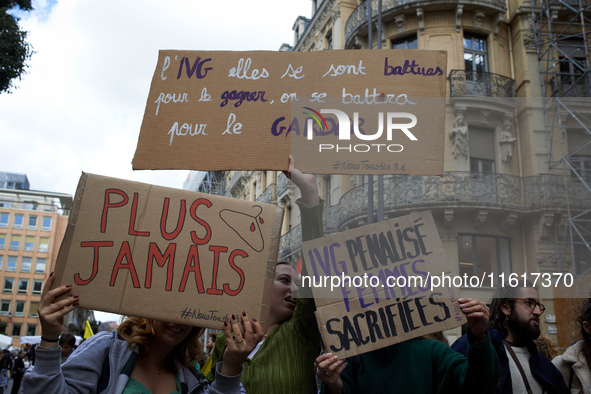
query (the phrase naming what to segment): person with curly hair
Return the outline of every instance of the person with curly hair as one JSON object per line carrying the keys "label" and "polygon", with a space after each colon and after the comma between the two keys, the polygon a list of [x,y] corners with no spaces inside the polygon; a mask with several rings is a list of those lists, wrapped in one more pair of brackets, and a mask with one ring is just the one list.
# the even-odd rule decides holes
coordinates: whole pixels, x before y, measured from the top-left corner
{"label": "person with curly hair", "polygon": [[565,352],[551,361],[562,373],[571,394],[590,393],[591,367],[591,297],[583,307],[577,320],[581,328],[581,333],[582,339],[567,348]]}
{"label": "person with curly hair", "polygon": [[[70,295],[71,284],[50,289],[56,277],[52,273],[45,284],[38,310],[42,330],[41,341],[36,351],[37,359],[33,370],[24,376],[24,393],[114,393],[119,394],[144,393],[234,393],[245,392],[240,382],[242,363],[263,336],[262,327],[258,321],[249,319],[244,311],[240,317],[232,316],[230,324],[224,322],[224,332],[228,345],[223,355],[223,360],[216,367],[216,381],[210,385],[206,378],[193,367],[201,351],[200,337],[204,329],[197,327],[138,317],[127,317],[113,333],[101,332],[86,340],[68,359],[61,367],[59,361],[61,352],[58,343],[64,316],[78,306],[78,295]],[[240,330],[238,318],[242,320],[244,335]]]}

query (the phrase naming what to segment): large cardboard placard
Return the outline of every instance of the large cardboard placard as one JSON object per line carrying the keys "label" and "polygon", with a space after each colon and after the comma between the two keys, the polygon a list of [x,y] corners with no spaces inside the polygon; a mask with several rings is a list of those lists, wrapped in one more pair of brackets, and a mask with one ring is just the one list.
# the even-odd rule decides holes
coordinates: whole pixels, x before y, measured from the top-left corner
{"label": "large cardboard placard", "polygon": [[80,180],[65,236],[59,252],[55,269],[56,285],[72,284],[72,293],[80,295],[79,304],[85,308],[218,329],[234,314],[238,315],[243,311],[267,324],[283,211],[280,207],[268,205],[83,173]]}
{"label": "large cardboard placard", "polygon": [[[317,307],[316,317],[326,351],[336,354],[341,358],[364,353],[427,334],[456,327],[466,322],[466,316],[459,308],[457,291],[452,287],[442,286],[432,282],[433,276],[450,275],[441,241],[430,211],[425,211],[317,239],[303,243],[303,255]],[[336,277],[341,279],[340,285],[331,290],[331,284],[337,284]],[[302,275],[302,285],[308,284]]]}
{"label": "large cardboard placard", "polygon": [[[424,175],[439,175],[443,173],[444,117],[446,89],[446,51],[408,50],[343,50],[310,52],[226,51],[188,51],[166,50],[160,51],[147,102],[133,163],[133,169],[247,170],[287,170],[287,155],[293,154],[301,170],[310,173],[342,174],[359,173]],[[335,108],[345,114],[339,118]]]}

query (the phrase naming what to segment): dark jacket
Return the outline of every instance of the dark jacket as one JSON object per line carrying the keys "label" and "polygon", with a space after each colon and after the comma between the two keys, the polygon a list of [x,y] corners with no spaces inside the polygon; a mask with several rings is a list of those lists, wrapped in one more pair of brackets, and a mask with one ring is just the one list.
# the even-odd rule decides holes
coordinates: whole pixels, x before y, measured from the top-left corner
{"label": "dark jacket", "polygon": [[5,352],[4,351],[3,356],[0,360],[0,369],[12,369],[12,366],[13,364],[11,356],[9,352]]}
{"label": "dark jacket", "polygon": [[[544,389],[544,393],[552,394],[557,393],[569,393],[562,375],[547,357],[538,352],[535,342],[531,341],[526,345],[530,353],[529,366],[534,377],[541,384]],[[490,332],[490,340],[498,356],[500,364],[500,376],[496,392],[498,394],[512,394],[512,384],[508,356],[503,341],[504,337],[502,333],[493,329]],[[452,348],[459,353],[466,355],[467,351],[467,341],[466,334],[452,344]]]}
{"label": "dark jacket", "polygon": [[24,362],[22,358],[18,357],[14,360],[13,373],[12,377],[21,376],[24,374],[25,368]]}

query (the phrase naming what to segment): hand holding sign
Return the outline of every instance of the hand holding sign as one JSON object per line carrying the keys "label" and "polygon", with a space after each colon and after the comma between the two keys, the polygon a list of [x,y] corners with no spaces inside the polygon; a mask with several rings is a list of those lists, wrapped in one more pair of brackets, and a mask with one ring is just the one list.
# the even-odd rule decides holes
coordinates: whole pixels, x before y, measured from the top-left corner
{"label": "hand holding sign", "polygon": [[[55,302],[55,298],[67,294],[71,289],[71,284],[50,289],[55,279],[53,272],[52,272],[45,285],[38,308],[38,312],[42,330],[41,336],[43,341],[47,342],[47,340],[57,348],[57,342],[61,334],[63,321],[65,316],[78,306],[78,295],[71,295]],[[49,345],[46,343],[43,346]]]}
{"label": "hand holding sign", "polygon": [[486,331],[489,321],[490,311],[486,304],[476,299],[464,298],[458,299],[458,301],[463,312],[467,315],[468,321],[468,327],[478,342],[486,339]]}
{"label": "hand holding sign", "polygon": [[324,353],[317,357],[315,362],[316,374],[319,379],[326,385],[326,387],[331,394],[341,393],[343,386],[340,374],[344,371],[348,364],[343,359],[339,360],[338,356],[334,355],[331,353]]}
{"label": "hand holding sign", "polygon": [[283,173],[299,188],[301,193],[303,202],[310,207],[315,206],[319,204],[318,190],[315,177],[313,174],[305,174],[295,167],[295,160],[292,155],[289,155],[289,171]]}

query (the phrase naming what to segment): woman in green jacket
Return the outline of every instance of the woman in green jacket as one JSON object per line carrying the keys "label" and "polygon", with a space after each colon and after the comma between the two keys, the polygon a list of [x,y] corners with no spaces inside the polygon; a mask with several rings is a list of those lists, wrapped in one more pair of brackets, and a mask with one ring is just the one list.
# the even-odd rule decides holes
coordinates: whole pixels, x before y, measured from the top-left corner
{"label": "woman in green jacket", "polygon": [[[320,352],[320,336],[314,315],[315,304],[311,294],[301,294],[305,290],[300,289],[296,298],[299,282],[297,273],[288,263],[279,262],[276,267],[268,328],[266,333],[260,343],[244,362],[241,381],[248,393],[312,393],[317,391],[313,366],[314,360]],[[323,237],[323,223],[322,219],[323,205],[318,196],[318,191],[314,175],[301,173],[296,167],[291,155],[288,176],[300,190],[302,197],[296,201],[301,211],[302,241]],[[223,336],[217,342],[212,354],[212,372],[215,365],[222,357],[226,342]],[[211,371],[207,378],[212,381],[216,378]]]}

